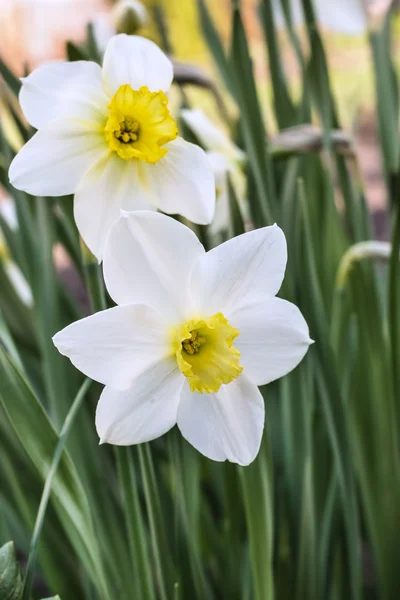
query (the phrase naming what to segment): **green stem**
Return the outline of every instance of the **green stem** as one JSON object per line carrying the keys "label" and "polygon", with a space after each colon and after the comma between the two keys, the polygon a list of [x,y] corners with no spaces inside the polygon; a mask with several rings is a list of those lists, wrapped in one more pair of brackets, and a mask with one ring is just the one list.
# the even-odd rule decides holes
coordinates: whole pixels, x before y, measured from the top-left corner
{"label": "green stem", "polygon": [[138,491],[138,486],[135,480],[131,448],[116,447],[115,449],[118,471],[118,477],[120,484],[124,505],[125,518],[129,537],[128,541],[131,561],[136,581],[136,592],[142,600],[151,600],[155,597],[154,593],[153,578],[147,547],[146,533],[144,527],[144,518],[140,502]]}
{"label": "green stem", "polygon": [[57,470],[71,427],[80,408],[90,385],[92,380],[86,379],[82,385],[72,404],[64,421],[55,450],[50,468],[45,483],[37,515],[33,535],[31,541],[27,567],[25,576],[23,594],[23,600],[29,600],[31,596],[33,574],[37,553],[37,549],[50,496],[53,480]]}
{"label": "green stem", "polygon": [[140,465],[142,476],[145,501],[147,508],[150,532],[150,536],[152,544],[154,559],[155,570],[158,582],[158,587],[159,595],[161,600],[167,600],[167,595],[165,581],[163,571],[163,562],[160,553],[160,545],[158,537],[159,531],[157,530],[157,526],[155,514],[156,509],[155,508],[153,496],[151,488],[151,476],[146,459],[147,449],[145,445],[139,445],[138,450]]}
{"label": "green stem", "polygon": [[[398,296],[399,257],[400,241],[400,208],[399,199],[395,197],[393,205],[393,221],[392,244],[392,249],[389,266],[389,284],[388,295],[389,305],[388,309],[389,319],[389,327],[391,366],[393,381],[393,399],[399,398],[400,384],[398,372],[399,358],[398,336],[399,332],[398,305],[399,300]],[[392,430],[394,449],[397,450],[397,437],[395,432],[397,429],[397,419],[395,413],[395,408],[393,400],[390,403]]]}

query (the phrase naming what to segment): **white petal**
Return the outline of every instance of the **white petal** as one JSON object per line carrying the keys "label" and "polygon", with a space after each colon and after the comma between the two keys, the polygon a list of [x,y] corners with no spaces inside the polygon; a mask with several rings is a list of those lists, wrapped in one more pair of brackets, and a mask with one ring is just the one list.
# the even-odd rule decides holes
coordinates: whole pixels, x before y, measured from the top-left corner
{"label": "white petal", "polygon": [[103,65],[103,80],[106,91],[112,96],[121,85],[128,84],[135,90],[146,85],[150,91],[168,91],[173,79],[173,70],[171,62],[155,43],[139,36],[120,34],[110,40],[105,53]]}
{"label": "white petal", "polygon": [[0,199],[0,214],[11,230],[15,231],[19,230],[18,229],[18,220],[15,202],[11,196],[7,196]]}
{"label": "white petal", "polygon": [[155,212],[139,211],[123,214],[110,231],[104,255],[104,274],[107,290],[117,304],[142,303],[152,306],[173,323],[179,321],[191,307],[188,288],[189,275],[195,260],[204,253],[204,249],[193,232],[188,228],[171,218]]}
{"label": "white petal", "polygon": [[20,269],[17,264],[12,261],[6,261],[4,265],[5,270],[16,292],[21,300],[26,306],[31,307],[33,306],[34,302],[31,289],[24,275]]}
{"label": "white petal", "polygon": [[178,138],[167,145],[168,153],[155,164],[141,163],[143,187],[149,189],[149,201],[162,211],[171,214],[180,214],[196,224],[209,224],[212,220],[215,208],[215,182],[211,167],[204,151],[199,147]]}
{"label": "white petal", "polygon": [[207,157],[211,166],[214,175],[217,188],[221,186],[226,180],[227,174],[231,173],[235,170],[235,165],[226,155],[216,151],[207,152]]}
{"label": "white petal", "polygon": [[193,294],[198,303],[198,310],[203,314],[211,315],[220,311],[229,319],[232,312],[249,302],[264,301],[278,292],[283,280],[287,258],[286,240],[282,230],[275,225],[246,233],[230,240],[213,249],[199,259],[193,270],[192,277],[192,284]]}
{"label": "white petal", "polygon": [[10,181],[14,187],[34,195],[53,196],[59,196],[74,193],[81,178],[86,171],[107,149],[103,133],[93,128],[85,122],[73,119],[64,119],[57,121],[53,121],[39,131],[30,139],[16,156],[10,165],[9,174]]}
{"label": "white petal", "polygon": [[119,445],[129,445],[141,443],[158,438],[172,428],[176,423],[176,416],[184,378],[173,360],[163,360],[140,375],[134,382],[132,388],[123,392],[116,391],[109,387],[105,387],[98,404],[96,414],[96,428],[101,441]]}
{"label": "white petal", "polygon": [[125,390],[132,386],[135,379],[144,371],[169,354],[170,350],[168,339],[168,327],[158,314],[150,308],[142,305],[130,305],[116,307],[100,312],[71,324],[54,336],[53,341],[60,353],[69,358],[73,364],[77,368],[90,378],[119,390]]}
{"label": "white petal", "polygon": [[237,147],[225,133],[212,122],[202,110],[183,109],[180,114],[187,126],[191,129],[205,149],[218,152],[240,161],[244,156],[244,152]]}
{"label": "white petal", "polygon": [[74,205],[74,214],[76,223],[83,240],[100,262],[103,256],[106,240],[111,227],[120,215],[120,210],[136,210],[151,209],[147,202],[138,178],[137,161],[122,160],[116,153],[108,153],[93,165],[86,173],[82,179],[75,194]]}
{"label": "white petal", "polygon": [[23,111],[28,121],[36,128],[40,128],[53,120],[66,117],[73,117],[98,122],[107,118],[107,106],[109,101],[103,89],[101,68],[96,63],[87,61],[78,61],[74,62],[52,63],[41,66],[27,77],[22,79],[22,85],[19,96],[19,100]]}
{"label": "white petal", "polygon": [[265,411],[263,398],[257,387],[242,375],[230,384],[221,386],[220,390],[215,394],[201,394],[191,392],[187,383],[183,388],[181,400],[178,410],[177,421],[180,430],[185,439],[204,455],[212,460],[221,461],[228,460],[244,466],[250,464],[256,456],[259,450],[263,432]]}
{"label": "white petal", "polygon": [[244,368],[247,377],[258,385],[267,384],[289,373],[300,363],[312,342],[310,338],[308,326],[300,311],[295,305],[280,298],[272,298],[264,302],[250,304],[233,313],[230,318],[230,323],[239,330],[240,334],[233,345],[241,352],[240,363]]}

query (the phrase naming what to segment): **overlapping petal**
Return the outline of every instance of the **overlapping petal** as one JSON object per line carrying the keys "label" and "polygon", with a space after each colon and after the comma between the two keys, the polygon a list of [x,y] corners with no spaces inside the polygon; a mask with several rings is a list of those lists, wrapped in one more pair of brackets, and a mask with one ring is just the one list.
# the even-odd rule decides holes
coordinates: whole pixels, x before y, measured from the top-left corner
{"label": "overlapping petal", "polygon": [[120,34],[111,39],[105,52],[103,64],[103,81],[106,92],[111,96],[123,85],[130,84],[133,89],[138,89],[142,86],[147,86],[152,92],[162,91],[167,92],[173,80],[173,70],[171,62],[155,43],[139,36]]}
{"label": "overlapping petal", "polygon": [[204,249],[194,233],[188,228],[173,219],[155,212],[139,211],[123,215],[111,229],[104,255],[104,275],[107,288],[114,301],[119,304],[142,303],[152,306],[173,323],[177,322],[191,310],[191,300],[189,294],[189,277],[194,261],[204,253]]}
{"label": "overlapping petal", "polygon": [[119,218],[121,209],[129,211],[151,209],[147,202],[147,196],[144,192],[139,179],[137,162],[121,160],[115,153],[107,153],[88,170],[80,182],[75,194],[74,207],[74,216],[79,230],[85,242],[95,256],[101,261],[103,256],[107,236],[114,222]]}
{"label": "overlapping petal", "polygon": [[9,177],[13,186],[34,195],[53,196],[59,196],[74,193],[82,177],[89,167],[106,153],[103,133],[84,121],[70,118],[52,121],[33,136],[15,157],[10,166]]}
{"label": "overlapping petal", "polygon": [[255,385],[243,375],[230,384],[222,386],[216,394],[202,394],[191,392],[186,382],[183,388],[181,400],[178,408],[177,423],[183,437],[199,451],[208,458],[218,461],[228,460],[245,466],[252,462],[258,453],[261,442],[264,423],[264,403],[261,393]]}
{"label": "overlapping petal", "polygon": [[241,352],[240,361],[246,374],[255,384],[260,385],[269,383],[289,373],[301,362],[312,342],[309,335],[308,325],[298,308],[294,304],[279,298],[272,298],[265,301],[252,303],[243,306],[231,314],[230,323],[240,331],[240,335],[235,341],[235,347]]}
{"label": "overlapping petal", "polygon": [[21,106],[27,120],[37,129],[42,127],[53,120],[68,117],[73,117],[100,124],[104,122],[107,117],[107,106],[109,101],[103,89],[101,67],[95,63],[87,61],[52,63],[44,65],[36,69],[27,77],[22,79],[22,85],[19,96]]}
{"label": "overlapping petal", "polygon": [[287,252],[285,236],[280,228],[275,225],[243,234],[224,243],[208,252],[197,261],[192,273],[192,283],[193,295],[197,303],[198,310],[206,314],[213,314],[220,311],[229,319],[232,313],[250,302],[254,303],[264,301],[274,296],[278,292],[283,280],[287,259]]}
{"label": "overlapping petal", "polygon": [[184,380],[173,359],[166,359],[161,361],[141,374],[134,382],[132,387],[128,390],[121,392],[116,391],[110,387],[105,387],[98,404],[96,414],[96,428],[101,441],[119,445],[128,445],[146,442],[154,439],[164,434],[176,424],[177,409]]}
{"label": "overlapping petal", "polygon": [[159,361],[167,356],[169,352],[167,330],[166,324],[156,312],[148,307],[140,305],[128,305],[115,307],[95,314],[70,325],[54,336],[53,341],[60,353],[68,357],[75,366],[89,377],[101,383],[109,385],[118,390],[124,390],[132,386],[136,378],[147,369],[151,368]]}
{"label": "overlapping petal", "polygon": [[149,202],[164,212],[171,214],[180,214],[196,224],[207,224],[212,221],[215,209],[215,180],[206,155],[201,148],[182,139],[178,138],[167,145],[168,153],[155,164],[141,163],[139,167],[144,188],[149,194],[148,198]]}

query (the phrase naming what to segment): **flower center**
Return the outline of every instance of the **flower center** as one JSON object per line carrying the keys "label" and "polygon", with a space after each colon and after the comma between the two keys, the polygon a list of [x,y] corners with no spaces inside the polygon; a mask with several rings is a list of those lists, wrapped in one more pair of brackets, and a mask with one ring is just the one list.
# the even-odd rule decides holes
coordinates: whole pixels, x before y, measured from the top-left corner
{"label": "flower center", "polygon": [[176,123],[170,114],[166,95],[162,91],[156,92],[150,92],[147,86],[143,86],[138,90],[134,90],[127,84],[120,87],[111,100],[109,107],[109,116],[105,126],[105,136],[110,149],[126,160],[134,158],[151,163],[155,163],[169,151],[163,146],[177,137],[178,131]]}
{"label": "flower center", "polygon": [[114,132],[114,136],[122,143],[129,143],[134,142],[138,140],[139,123],[137,121],[133,121],[131,118],[127,118],[121,122],[119,128]]}
{"label": "flower center", "polygon": [[172,333],[173,350],[177,361],[178,367],[188,380],[192,392],[216,393],[222,385],[229,383],[239,376],[243,369],[240,365],[240,353],[233,345],[233,340],[239,335],[239,331],[230,325],[222,313],[218,313],[206,319],[191,320],[174,329]]}

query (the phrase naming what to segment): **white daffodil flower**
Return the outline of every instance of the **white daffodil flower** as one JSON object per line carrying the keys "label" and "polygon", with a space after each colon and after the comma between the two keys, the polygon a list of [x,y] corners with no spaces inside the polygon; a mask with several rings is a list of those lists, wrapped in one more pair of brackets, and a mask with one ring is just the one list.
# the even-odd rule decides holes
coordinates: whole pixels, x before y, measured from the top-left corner
{"label": "white daffodil flower", "polygon": [[[33,306],[33,298],[31,289],[25,277],[17,264],[12,259],[3,233],[0,226],[0,261],[9,280],[15,291],[23,303],[29,308]],[[14,202],[10,197],[0,199],[0,214],[11,230],[15,231],[18,229],[18,222]]]}
{"label": "white daffodil flower", "polygon": [[241,166],[245,160],[245,153],[219,128],[212,122],[201,109],[181,109],[181,116],[184,122],[196,136],[206,150],[209,161],[214,174],[217,201],[215,215],[210,227],[211,232],[215,234],[229,228],[229,208],[228,175],[230,176],[238,199],[241,206],[242,213],[246,213],[245,191],[246,183]]}
{"label": "white daffodil flower", "polygon": [[280,227],[272,226],[243,234],[207,252],[191,230],[170,217],[154,212],[138,211],[123,214],[111,230],[104,254],[104,274],[107,290],[118,305],[72,324],[53,337],[56,347],[80,370],[93,379],[106,385],[97,406],[96,425],[101,441],[119,445],[137,444],[157,438],[177,424],[184,438],[205,456],[217,461],[228,460],[243,465],[251,463],[259,451],[264,423],[264,402],[258,387],[289,373],[302,360],[311,342],[306,322],[296,306],[275,296],[283,280],[287,257],[285,237]]}
{"label": "white daffodil flower", "polygon": [[168,213],[178,213],[196,223],[207,224],[212,221],[215,205],[214,178],[206,156],[202,149],[179,138],[177,126],[169,111],[167,93],[173,78],[172,63],[152,41],[140,37],[121,34],[112,38],[107,47],[102,68],[93,62],[52,63],[41,67],[24,79],[20,94],[20,102],[27,120],[39,130],[17,155],[11,165],[9,175],[14,187],[35,195],[57,196],[75,193],[74,214],[79,231],[90,250],[101,260],[108,231],[118,217],[120,209],[133,210],[154,207]]}

